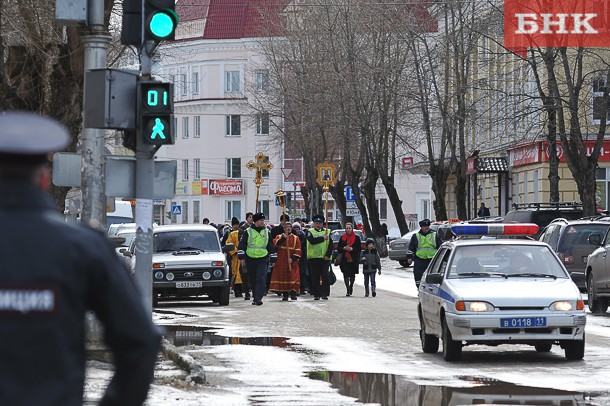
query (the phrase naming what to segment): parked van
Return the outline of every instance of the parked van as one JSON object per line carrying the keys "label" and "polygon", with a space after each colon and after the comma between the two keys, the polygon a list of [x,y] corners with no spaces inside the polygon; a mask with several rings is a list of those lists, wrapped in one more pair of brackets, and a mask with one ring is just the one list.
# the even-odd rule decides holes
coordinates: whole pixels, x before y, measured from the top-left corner
{"label": "parked van", "polygon": [[114,210],[106,213],[106,229],[108,230],[112,224],[125,223],[133,223],[134,221],[133,208],[132,210],[131,202],[127,201],[123,201],[119,199],[115,199],[115,206]]}

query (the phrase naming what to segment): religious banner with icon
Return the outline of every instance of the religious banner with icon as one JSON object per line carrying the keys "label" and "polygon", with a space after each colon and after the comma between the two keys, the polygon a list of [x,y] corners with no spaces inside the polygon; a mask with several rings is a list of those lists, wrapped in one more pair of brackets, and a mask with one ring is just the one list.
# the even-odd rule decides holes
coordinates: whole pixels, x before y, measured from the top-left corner
{"label": "religious banner with icon", "polygon": [[330,186],[334,185],[335,181],[336,170],[336,166],[332,163],[327,162],[320,163],[316,166],[317,176],[316,182],[322,187],[325,194],[325,210],[326,228],[328,231],[328,194]]}

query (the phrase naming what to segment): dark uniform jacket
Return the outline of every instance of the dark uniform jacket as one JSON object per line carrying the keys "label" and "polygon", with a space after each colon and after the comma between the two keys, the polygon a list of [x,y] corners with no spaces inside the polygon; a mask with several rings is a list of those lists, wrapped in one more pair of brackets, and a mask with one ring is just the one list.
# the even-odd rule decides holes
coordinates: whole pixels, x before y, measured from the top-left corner
{"label": "dark uniform jacket", "polygon": [[[414,272],[423,273],[426,269],[431,260],[432,259],[425,259],[419,258],[416,254],[418,247],[418,242],[417,233],[421,234],[422,236],[427,235],[435,231],[431,230],[426,234],[422,234],[421,230],[412,235],[408,249],[411,252],[406,256],[414,261]],[[442,242],[443,242],[438,233],[434,233],[436,234],[435,239],[437,249],[441,246]]]}
{"label": "dark uniform jacket", "polygon": [[[249,235],[246,229],[241,238],[238,247],[238,259],[246,259],[253,262],[260,261],[269,261],[269,254],[275,253],[275,247],[273,244],[273,240],[269,231],[268,233],[269,237],[268,242],[266,247],[267,251],[267,256],[260,258],[252,258],[247,255],[248,241]],[[259,233],[266,228],[265,226],[261,227],[257,227],[253,225],[251,228]]]}
{"label": "dark uniform jacket", "polygon": [[2,229],[0,236],[0,375],[0,405],[82,405],[85,374],[85,313],[91,309],[103,325],[106,343],[113,352],[116,372],[106,392],[102,405],[138,405],[144,401],[152,378],[160,341],[160,334],[145,311],[141,298],[130,275],[103,234],[87,227],[66,223],[46,194],[35,186],[24,182],[0,180],[0,222]]}

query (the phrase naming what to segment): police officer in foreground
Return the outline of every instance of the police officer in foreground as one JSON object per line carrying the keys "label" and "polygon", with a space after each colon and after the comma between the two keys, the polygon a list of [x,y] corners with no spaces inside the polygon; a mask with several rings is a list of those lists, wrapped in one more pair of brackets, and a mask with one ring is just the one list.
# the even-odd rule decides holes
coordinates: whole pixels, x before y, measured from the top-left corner
{"label": "police officer in foreground", "polygon": [[419,287],[420,281],[422,276],[435,254],[442,241],[438,234],[430,228],[431,222],[429,219],[425,219],[419,222],[420,230],[412,236],[408,249],[410,252],[407,256],[407,262],[410,266],[414,262],[413,271],[416,286]]}
{"label": "police officer in foreground", "polygon": [[240,265],[247,267],[253,299],[252,304],[259,306],[263,304],[262,299],[266,289],[267,269],[269,261],[269,255],[275,251],[269,231],[264,223],[265,217],[263,213],[257,213],[252,216],[253,224],[243,234],[240,240],[238,248],[238,257],[240,260]]}
{"label": "police officer in foreground", "polygon": [[324,216],[317,214],[312,217],[313,223],[313,227],[309,229],[306,235],[307,246],[306,251],[308,268],[311,276],[311,284],[310,289],[314,296],[314,300],[327,300],[330,293],[330,283],[329,279],[330,259],[332,255],[333,245],[329,235],[329,231],[323,228]]}
{"label": "police officer in foreground", "polygon": [[48,154],[66,148],[70,137],[64,126],[51,119],[30,112],[9,112],[0,115],[0,221],[3,231],[0,235],[0,256],[2,260],[0,277],[0,405],[82,405],[85,375],[85,314],[91,309],[103,325],[105,341],[114,356],[115,372],[100,405],[139,405],[144,402],[152,379],[160,341],[160,334],[145,311],[141,298],[130,275],[119,261],[114,249],[102,233],[84,226],[65,222],[52,201],[44,191],[51,181]]}

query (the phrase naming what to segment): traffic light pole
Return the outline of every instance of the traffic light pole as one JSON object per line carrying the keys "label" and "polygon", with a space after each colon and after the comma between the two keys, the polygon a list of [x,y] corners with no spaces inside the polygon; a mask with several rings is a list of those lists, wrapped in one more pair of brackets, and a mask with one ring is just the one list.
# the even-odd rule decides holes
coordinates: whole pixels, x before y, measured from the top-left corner
{"label": "traffic light pole", "polygon": [[[103,228],[105,222],[106,208],[106,199],[104,191],[103,170],[104,130],[93,128],[83,128],[82,171],[81,179],[82,189],[81,222],[97,228]],[[96,0],[89,0],[88,22],[91,29],[88,34],[81,37],[84,49],[84,68],[85,72],[92,69],[107,67],[107,51],[111,37],[104,32],[104,3]],[[92,89],[84,88],[85,92]]]}
{"label": "traffic light pole", "polygon": [[[136,221],[138,243],[135,248],[136,261],[135,272],[135,279],[141,293],[145,308],[152,315],[152,265],[153,243],[152,221],[153,215],[153,204],[154,160],[155,146],[144,142],[142,132],[142,126],[138,124],[136,138],[136,180],[135,184],[136,200]],[[141,55],[142,80],[151,80],[152,60],[145,50]]]}

